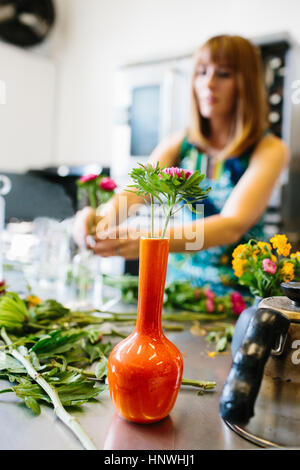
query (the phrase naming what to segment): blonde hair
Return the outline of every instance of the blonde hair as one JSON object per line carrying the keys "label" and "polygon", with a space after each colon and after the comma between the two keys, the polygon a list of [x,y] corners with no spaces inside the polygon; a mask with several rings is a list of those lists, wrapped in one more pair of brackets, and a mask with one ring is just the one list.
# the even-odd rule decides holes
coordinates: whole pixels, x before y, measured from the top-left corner
{"label": "blonde hair", "polygon": [[233,70],[235,74],[237,82],[237,99],[233,121],[230,141],[226,147],[220,153],[221,158],[240,155],[258,141],[268,126],[268,108],[263,76],[263,66],[259,49],[246,39],[240,36],[220,35],[210,39],[196,52],[194,69],[192,79],[191,113],[188,134],[189,140],[200,148],[205,149],[209,144],[209,120],[201,116],[201,112],[195,91],[194,84],[198,66],[204,52],[208,52],[211,61],[217,63],[221,60],[226,62]]}

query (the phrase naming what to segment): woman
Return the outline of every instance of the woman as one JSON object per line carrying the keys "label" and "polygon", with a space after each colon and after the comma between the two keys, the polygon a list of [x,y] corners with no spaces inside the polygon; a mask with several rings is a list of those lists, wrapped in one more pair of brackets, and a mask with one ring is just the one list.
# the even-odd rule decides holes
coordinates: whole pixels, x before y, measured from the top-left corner
{"label": "woman", "polygon": [[[179,239],[175,237],[174,230],[170,229],[170,251],[177,254],[171,254],[168,272],[169,279],[194,279],[198,285],[210,283],[216,292],[222,293],[234,279],[230,264],[231,250],[242,238],[263,237],[262,217],[274,187],[283,169],[287,165],[289,154],[286,145],[278,138],[268,132],[267,116],[268,111],[263,79],[262,64],[258,49],[247,40],[238,36],[221,35],[210,39],[197,51],[192,80],[192,92],[190,124],[187,131],[180,132],[168,138],[155,149],[150,157],[150,163],[160,162],[160,166],[179,166],[193,170],[199,169],[206,174],[205,182],[212,188],[208,198],[204,202],[204,242],[200,250],[187,253],[186,245],[201,228],[203,221],[193,218],[184,226],[183,237]],[[133,229],[126,233],[120,226],[115,239],[110,239],[110,234],[103,231],[114,213],[110,211],[98,226],[96,241],[93,252],[102,256],[122,256],[128,259],[138,258],[139,242]],[[124,197],[128,208],[141,200],[133,193],[122,193],[122,199],[118,195],[114,201],[114,209],[118,211],[124,203]],[[87,220],[92,214],[86,209],[82,215]]]}

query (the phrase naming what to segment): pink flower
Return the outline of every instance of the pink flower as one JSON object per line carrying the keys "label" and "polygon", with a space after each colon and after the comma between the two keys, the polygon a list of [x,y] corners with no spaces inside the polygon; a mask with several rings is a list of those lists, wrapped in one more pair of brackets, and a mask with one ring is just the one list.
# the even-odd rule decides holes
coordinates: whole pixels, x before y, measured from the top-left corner
{"label": "pink flower", "polygon": [[205,288],[207,289],[204,289],[204,293],[207,298],[213,301],[215,297],[215,295],[213,291],[209,288]]}
{"label": "pink flower", "polygon": [[206,306],[207,312],[212,313],[214,310],[214,304],[213,300],[208,298],[206,301]]}
{"label": "pink flower", "polygon": [[113,191],[117,186],[114,180],[109,177],[105,177],[103,178],[102,178],[99,185],[101,189],[108,191]]}
{"label": "pink flower", "polygon": [[267,258],[263,260],[263,270],[268,273],[273,274],[275,274],[277,270],[277,268],[276,264],[272,261],[269,259]]}
{"label": "pink flower", "polygon": [[82,175],[84,176],[80,177],[79,181],[82,183],[84,183],[95,180],[96,178],[97,180],[98,175],[96,174],[89,174],[85,175]]}
{"label": "pink flower", "polygon": [[182,172],[184,172],[185,178],[186,181],[192,174],[192,172],[188,170],[179,168],[177,167],[170,167],[162,170],[162,172],[172,177],[175,175],[179,178],[183,179]]}
{"label": "pink flower", "polygon": [[242,296],[239,292],[233,292],[231,295],[232,307],[234,314],[238,315],[246,308],[246,304]]}

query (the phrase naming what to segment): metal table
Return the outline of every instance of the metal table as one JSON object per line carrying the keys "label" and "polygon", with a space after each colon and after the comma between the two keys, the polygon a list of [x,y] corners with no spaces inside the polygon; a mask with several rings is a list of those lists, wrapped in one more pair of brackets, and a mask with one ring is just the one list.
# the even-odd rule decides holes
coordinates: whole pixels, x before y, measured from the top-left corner
{"label": "metal table", "polygon": [[[219,401],[224,382],[231,366],[231,354],[220,354],[210,358],[207,352],[208,345],[203,337],[193,336],[187,328],[186,331],[166,334],[169,338],[182,352],[184,359],[184,377],[190,379],[216,381],[216,388],[199,396],[197,389],[190,387],[182,387],[170,416],[158,423],[147,425],[129,423],[118,416],[111,402],[108,390],[98,397],[98,403],[89,403],[82,406],[82,410],[73,412],[94,442],[98,449],[136,449],[150,450],[167,449],[173,450],[178,449],[186,450],[205,449],[258,449],[258,447],[235,434],[222,420],[219,415]],[[0,398],[0,419],[1,427],[0,450],[7,450],[47,450],[75,450],[83,448],[77,439],[55,416],[52,409],[45,406],[41,406],[41,414],[37,417],[13,394],[2,394]],[[0,380],[0,389],[7,388],[7,382]]]}

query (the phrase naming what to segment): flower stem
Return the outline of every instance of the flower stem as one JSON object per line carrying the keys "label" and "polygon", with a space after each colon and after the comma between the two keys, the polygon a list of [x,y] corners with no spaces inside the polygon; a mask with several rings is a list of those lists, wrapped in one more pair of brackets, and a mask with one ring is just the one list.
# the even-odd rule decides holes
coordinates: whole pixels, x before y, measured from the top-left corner
{"label": "flower stem", "polygon": [[151,238],[154,238],[154,198],[151,194]]}
{"label": "flower stem", "polygon": [[12,342],[8,336],[4,328],[2,328],[1,333],[2,338],[9,347],[9,353],[25,367],[30,377],[37,382],[50,398],[54,407],[54,412],[65,425],[68,426],[80,441],[86,450],[97,450],[95,446],[89,437],[82,428],[76,418],[70,415],[63,406],[59,398],[57,391],[36,371],[28,359],[27,359],[15,349],[12,346]]}
{"label": "flower stem", "polygon": [[[67,370],[71,371],[76,372],[88,378],[95,379],[96,377],[94,373],[89,371],[83,370],[83,369],[67,365],[65,368]],[[57,367],[63,370],[64,368],[63,364],[60,363],[53,359],[51,362],[52,366]]]}
{"label": "flower stem", "polygon": [[168,210],[164,226],[161,234],[161,238],[164,238],[171,215],[172,215],[173,205],[171,205]]}
{"label": "flower stem", "polygon": [[90,201],[89,201],[91,206],[93,209],[97,209],[97,203],[96,196],[94,192],[94,190],[91,186],[88,190],[88,193]]}
{"label": "flower stem", "polygon": [[214,388],[216,386],[216,382],[210,381],[201,381],[186,379],[183,378],[182,381],[181,385],[185,385],[198,387],[206,390]]}

